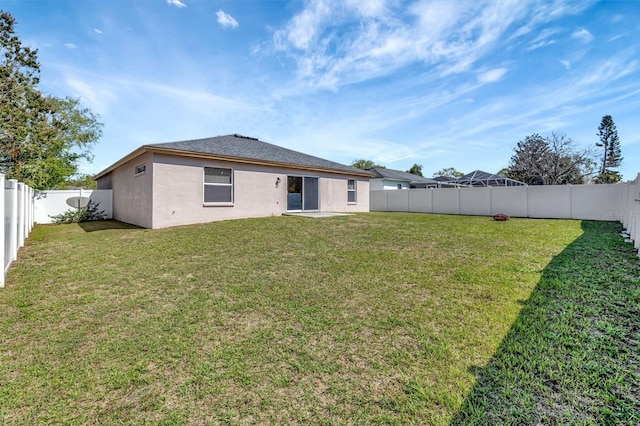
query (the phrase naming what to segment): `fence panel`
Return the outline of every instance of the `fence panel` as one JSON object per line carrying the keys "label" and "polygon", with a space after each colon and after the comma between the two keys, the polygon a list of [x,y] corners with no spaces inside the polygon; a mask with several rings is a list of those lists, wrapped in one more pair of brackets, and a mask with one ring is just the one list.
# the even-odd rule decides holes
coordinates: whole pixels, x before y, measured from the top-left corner
{"label": "fence panel", "polygon": [[390,211],[394,211],[405,212],[409,211],[409,190],[388,190],[387,193],[388,207]]}
{"label": "fence panel", "polygon": [[3,243],[0,247],[0,262],[2,265],[2,273],[0,273],[0,288],[4,286],[4,282],[5,276],[11,264],[17,257],[18,248],[23,246],[33,226],[33,191],[30,187],[13,179],[7,180],[4,175],[0,174],[0,187],[4,192],[0,198],[0,216],[4,217],[4,225],[0,229],[0,235],[2,235]]}
{"label": "fence panel", "polygon": [[446,214],[460,214],[460,199],[459,188],[446,188],[442,189],[433,189],[432,200],[433,213]]}
{"label": "fence panel", "polygon": [[76,190],[57,190],[41,191],[36,195],[35,202],[35,217],[34,219],[36,223],[44,224],[53,223],[52,216],[64,213],[73,208],[68,202],[72,202],[74,198],[81,197],[86,197],[95,203],[99,203],[98,209],[104,210],[108,219],[112,219],[112,190],[87,190],[80,189]]}
{"label": "fence panel", "polygon": [[408,191],[409,203],[409,211],[413,212],[432,213],[432,193],[431,189],[416,189],[414,190]]}
{"label": "fence panel", "polygon": [[380,190],[378,191],[371,191],[369,201],[370,199],[370,211],[388,211],[387,202],[387,191]]}
{"label": "fence panel", "polygon": [[640,174],[638,174],[637,178],[630,184],[625,189],[622,196],[624,201],[620,209],[616,214],[634,242],[635,249],[640,249]]}
{"label": "fence panel", "polygon": [[537,218],[556,218],[567,219],[571,218],[571,198],[570,196],[571,186],[567,185],[561,185],[557,186],[527,186],[528,196],[528,217]]}
{"label": "fence panel", "polygon": [[459,208],[460,214],[467,215],[482,215],[487,216],[491,214],[491,188],[459,188],[460,194]]}
{"label": "fence panel", "polygon": [[491,215],[501,213],[516,217],[549,218],[591,220],[620,221],[625,227],[634,241],[634,246],[640,250],[640,172],[634,181],[605,185],[573,185],[473,188],[450,188],[395,190],[374,190],[370,192],[370,211],[393,211],[475,215]]}
{"label": "fence panel", "polygon": [[527,187],[523,186],[518,186],[516,187],[499,187],[491,188],[491,204],[492,208],[491,215],[500,214],[504,214],[515,217],[528,217],[528,204]]}
{"label": "fence panel", "polygon": [[601,185],[579,185],[571,187],[571,216],[587,220],[615,220],[615,210],[621,206],[623,202],[623,189],[629,185],[619,184],[603,184]]}
{"label": "fence panel", "polygon": [[501,213],[516,217],[579,219],[588,220],[615,220],[622,221],[623,211],[631,212],[637,203],[633,200],[640,197],[637,191],[630,206],[627,202],[631,195],[625,195],[628,187],[636,188],[639,184],[635,181],[624,183],[605,185],[566,185],[477,188],[451,188],[392,190],[377,190],[371,191],[370,211],[400,211],[474,215],[489,215]]}

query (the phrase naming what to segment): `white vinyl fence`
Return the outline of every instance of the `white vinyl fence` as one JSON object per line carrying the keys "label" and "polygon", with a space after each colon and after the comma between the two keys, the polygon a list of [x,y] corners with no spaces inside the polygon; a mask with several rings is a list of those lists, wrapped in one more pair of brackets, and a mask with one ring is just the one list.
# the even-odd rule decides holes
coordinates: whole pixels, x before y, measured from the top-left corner
{"label": "white vinyl fence", "polygon": [[42,191],[36,192],[27,185],[12,179],[7,180],[4,175],[0,173],[0,187],[4,188],[4,196],[0,198],[0,210],[4,215],[4,227],[0,227],[0,238],[4,243],[0,248],[0,257],[2,261],[3,270],[0,274],[0,288],[4,287],[5,276],[12,262],[17,259],[18,249],[23,246],[26,239],[33,227],[34,223],[53,223],[51,216],[60,214],[77,207],[78,203],[89,200],[99,204],[99,210],[104,210],[108,218],[112,218],[112,190],[82,190]]}
{"label": "white vinyl fence", "polygon": [[623,185],[623,195],[620,209],[614,212],[614,216],[618,218],[629,234],[631,240],[633,240],[635,249],[640,249],[640,173],[634,181]]}
{"label": "white vinyl fence", "polygon": [[57,190],[39,191],[35,197],[34,214],[34,219],[36,223],[43,224],[53,223],[51,216],[61,214],[78,207],[78,201],[83,208],[88,200],[98,204],[98,209],[104,211],[108,219],[112,219],[112,190],[94,190],[79,189],[75,190]]}
{"label": "white vinyl fence", "polygon": [[635,247],[639,249],[640,231],[640,173],[634,181],[607,185],[573,185],[472,188],[440,188],[397,190],[376,190],[370,192],[370,211],[381,211],[414,212],[465,215],[479,215],[490,216],[501,213],[515,217],[572,219],[614,221],[620,221],[634,240]]}
{"label": "white vinyl fence", "polygon": [[0,198],[0,210],[4,216],[4,227],[0,227],[0,234],[4,243],[0,248],[0,257],[2,261],[3,272],[0,275],[0,288],[4,287],[4,283],[5,275],[12,262],[17,259],[17,255],[18,249],[24,245],[25,240],[33,227],[34,221],[34,210],[33,208],[34,190],[25,184],[13,179],[6,180],[4,174],[0,174],[0,187],[4,189],[4,196]]}

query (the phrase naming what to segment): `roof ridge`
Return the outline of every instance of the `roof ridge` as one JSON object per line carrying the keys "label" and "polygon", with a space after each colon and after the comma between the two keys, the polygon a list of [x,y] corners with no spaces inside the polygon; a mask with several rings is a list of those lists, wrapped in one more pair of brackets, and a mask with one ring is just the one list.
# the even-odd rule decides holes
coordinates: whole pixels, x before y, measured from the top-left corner
{"label": "roof ridge", "polygon": [[260,141],[259,138],[252,137],[239,134],[235,133],[234,134],[230,135],[235,137],[242,138],[252,140]]}

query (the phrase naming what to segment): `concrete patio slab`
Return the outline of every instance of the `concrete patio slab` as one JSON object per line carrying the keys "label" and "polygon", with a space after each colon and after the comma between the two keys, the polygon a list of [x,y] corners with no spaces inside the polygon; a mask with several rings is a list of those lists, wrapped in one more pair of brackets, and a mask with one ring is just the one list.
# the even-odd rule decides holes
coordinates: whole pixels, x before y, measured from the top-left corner
{"label": "concrete patio slab", "polygon": [[341,216],[347,216],[352,215],[347,213],[327,212],[293,212],[289,213],[283,213],[283,215],[288,216],[297,216],[315,218],[325,218]]}

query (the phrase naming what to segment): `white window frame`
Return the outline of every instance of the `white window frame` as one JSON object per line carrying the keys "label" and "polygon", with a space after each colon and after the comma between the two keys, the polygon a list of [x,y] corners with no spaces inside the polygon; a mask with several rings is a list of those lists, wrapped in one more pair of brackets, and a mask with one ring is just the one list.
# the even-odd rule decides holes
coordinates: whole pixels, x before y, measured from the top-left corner
{"label": "white window frame", "polygon": [[[230,167],[204,166],[203,169],[203,206],[233,206],[234,202],[234,169]],[[205,190],[206,186],[221,186],[230,187],[231,189],[230,193],[231,197],[230,201],[205,201]],[[230,175],[230,183],[206,183],[206,169],[219,169],[228,170]]]}
{"label": "white window frame", "polygon": [[[348,179],[347,182],[347,204],[357,204],[357,180],[355,179]],[[349,194],[353,192],[353,201],[349,201]],[[353,189],[349,189],[349,184],[352,180],[353,184]]]}
{"label": "white window frame", "polygon": [[134,177],[137,176],[139,176],[145,174],[146,170],[146,163],[142,163],[144,164],[139,165],[134,168]]}

